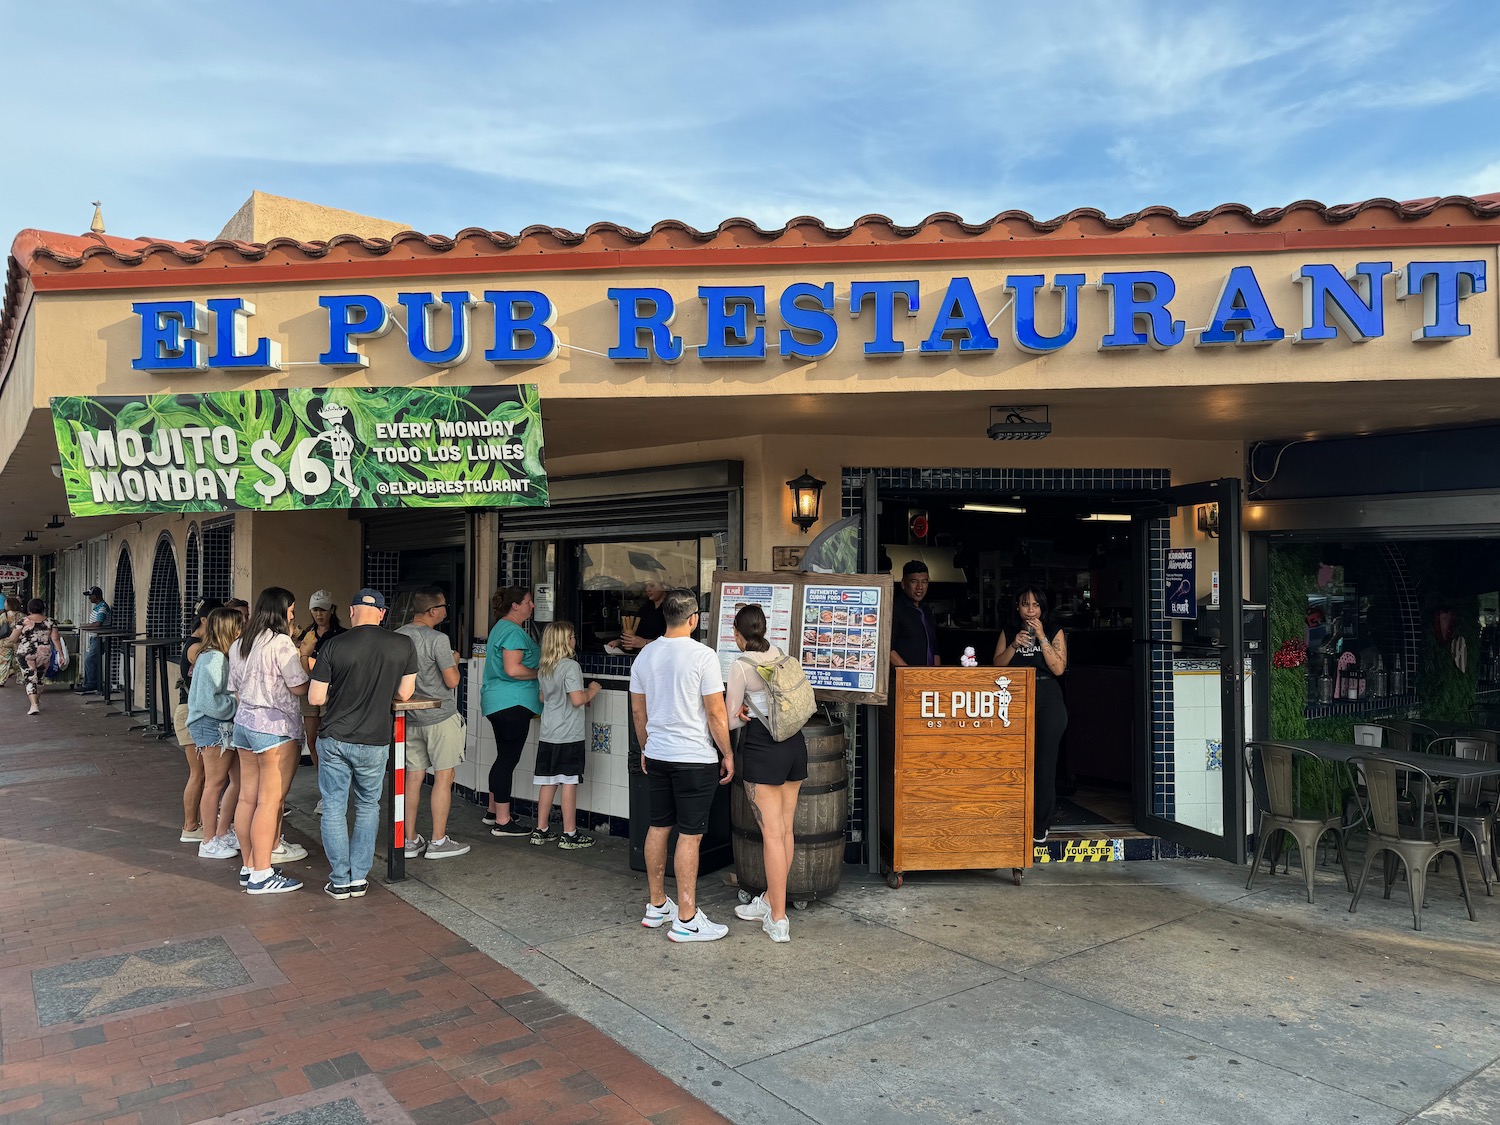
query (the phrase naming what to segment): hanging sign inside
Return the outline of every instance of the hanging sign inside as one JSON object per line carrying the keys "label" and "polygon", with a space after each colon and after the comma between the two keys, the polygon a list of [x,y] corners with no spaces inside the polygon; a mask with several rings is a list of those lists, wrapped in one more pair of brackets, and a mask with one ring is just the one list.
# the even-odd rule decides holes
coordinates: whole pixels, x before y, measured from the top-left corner
{"label": "hanging sign inside", "polygon": [[498,507],[546,506],[548,498],[540,404],[535,384],[468,387],[289,389],[168,395],[51,398],[51,408],[71,515],[327,508]]}
{"label": "hanging sign inside", "polygon": [[1169,548],[1166,553],[1165,570],[1165,617],[1169,619],[1195,620],[1197,616],[1196,585],[1196,548]]}

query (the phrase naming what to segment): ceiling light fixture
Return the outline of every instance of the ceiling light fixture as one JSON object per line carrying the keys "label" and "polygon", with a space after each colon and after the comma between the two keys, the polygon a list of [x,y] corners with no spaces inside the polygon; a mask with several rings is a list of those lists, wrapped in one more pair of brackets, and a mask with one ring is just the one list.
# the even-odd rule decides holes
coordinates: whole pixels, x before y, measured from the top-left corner
{"label": "ceiling light fixture", "polygon": [[1077,518],[1082,521],[1095,522],[1131,522],[1132,516],[1128,513],[1080,513]]}
{"label": "ceiling light fixture", "polygon": [[39,538],[34,531],[27,531],[22,541],[25,542],[37,542]]}
{"label": "ceiling light fixture", "polygon": [[1027,509],[1023,507],[1014,505],[998,505],[979,503],[964,503],[959,506],[960,511],[1002,514],[1026,514]]}
{"label": "ceiling light fixture", "polygon": [[1048,406],[991,406],[990,411],[990,423],[987,429],[987,436],[992,440],[1037,440],[1047,437],[1052,431]]}
{"label": "ceiling light fixture", "polygon": [[49,522],[45,525],[45,529],[54,530],[60,529],[64,526],[64,522],[59,515],[54,514]]}

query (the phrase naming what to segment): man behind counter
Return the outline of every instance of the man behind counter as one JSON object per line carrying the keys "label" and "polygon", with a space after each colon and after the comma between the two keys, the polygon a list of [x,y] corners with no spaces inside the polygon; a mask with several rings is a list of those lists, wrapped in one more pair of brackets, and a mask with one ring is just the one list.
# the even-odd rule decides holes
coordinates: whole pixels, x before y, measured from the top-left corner
{"label": "man behind counter", "polygon": [[893,602],[890,650],[891,667],[940,665],[935,624],[931,612],[922,606],[930,581],[928,567],[920,559],[911,559],[904,565],[902,582]]}
{"label": "man behind counter", "polygon": [[666,631],[666,622],[662,607],[668,592],[666,587],[658,580],[647,580],[644,584],[645,599],[638,610],[639,620],[633,633],[622,635],[617,643],[623,649],[639,652],[648,643],[663,636]]}

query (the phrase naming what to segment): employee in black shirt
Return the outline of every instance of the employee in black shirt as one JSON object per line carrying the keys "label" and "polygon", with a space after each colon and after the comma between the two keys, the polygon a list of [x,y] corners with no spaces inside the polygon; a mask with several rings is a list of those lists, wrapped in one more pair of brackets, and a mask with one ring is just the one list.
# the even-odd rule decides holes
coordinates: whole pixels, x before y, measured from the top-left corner
{"label": "employee in black shirt", "polygon": [[639,616],[633,635],[623,635],[618,643],[620,647],[637,652],[650,642],[664,635],[666,630],[666,621],[661,607],[667,594],[667,588],[658,580],[647,580],[644,584],[645,599],[637,611]]}
{"label": "employee in black shirt", "polygon": [[891,632],[890,663],[892,667],[917,666],[931,667],[940,665],[935,624],[931,611],[922,606],[930,581],[927,565],[920,560],[914,558],[905,564],[900,587],[894,598]]}

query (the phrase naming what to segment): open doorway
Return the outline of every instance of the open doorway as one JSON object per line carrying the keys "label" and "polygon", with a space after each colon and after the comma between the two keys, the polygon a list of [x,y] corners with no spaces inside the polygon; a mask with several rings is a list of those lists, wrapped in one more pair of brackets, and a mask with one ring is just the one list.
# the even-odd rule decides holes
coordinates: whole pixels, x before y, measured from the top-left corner
{"label": "open doorway", "polygon": [[1136,835],[1134,786],[1139,775],[1135,661],[1139,658],[1132,631],[1139,584],[1131,513],[1150,499],[1078,490],[1065,495],[1037,492],[896,487],[879,490],[879,568],[898,581],[906,561],[919,558],[929,568],[930,584],[926,600],[938,628],[938,656],[944,665],[958,665],[967,654],[981,665],[994,664],[1001,630],[1014,634],[1016,593],[1026,586],[1045,590],[1050,628],[1064,631],[1069,663],[1061,682],[1069,719],[1058,762],[1058,808],[1053,827],[1054,837]]}

